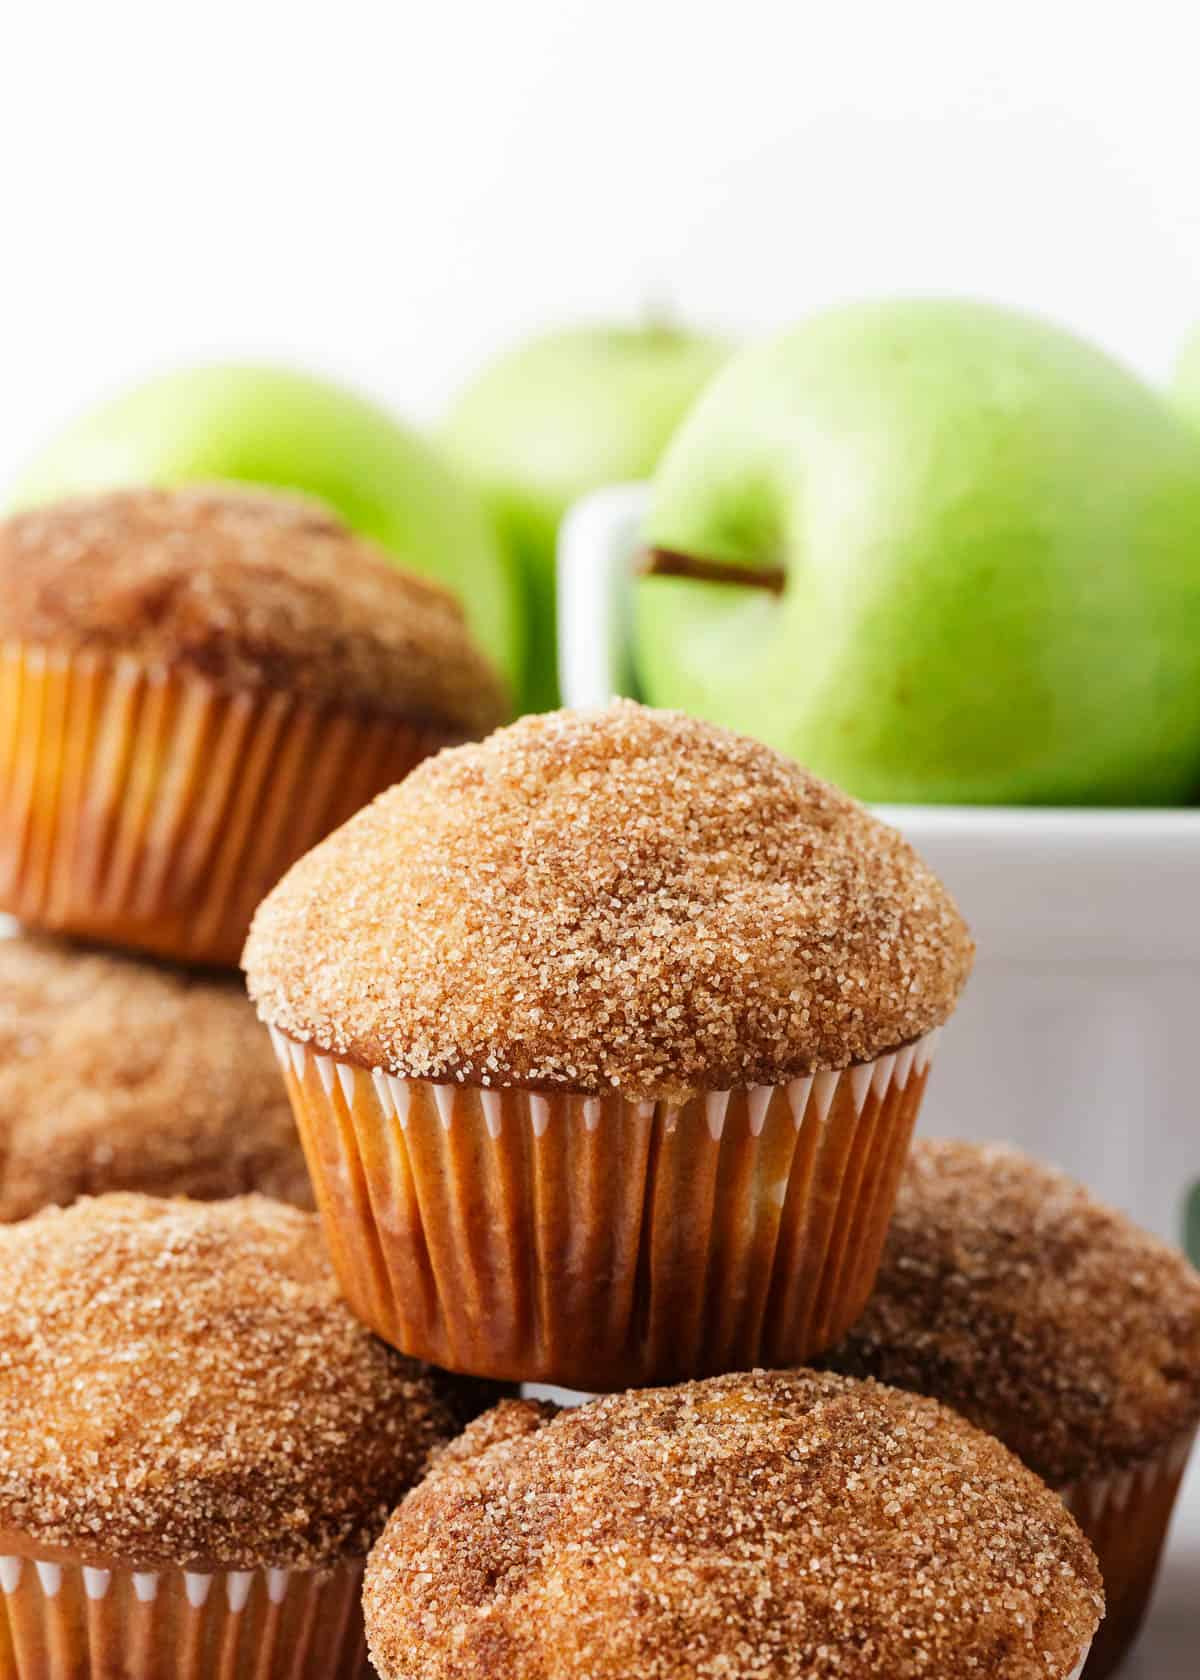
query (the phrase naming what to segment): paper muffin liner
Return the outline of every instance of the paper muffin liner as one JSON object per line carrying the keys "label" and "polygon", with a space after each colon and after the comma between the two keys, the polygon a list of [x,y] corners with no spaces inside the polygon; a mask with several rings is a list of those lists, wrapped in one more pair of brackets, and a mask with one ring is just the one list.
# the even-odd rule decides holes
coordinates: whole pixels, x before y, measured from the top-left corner
{"label": "paper muffin liner", "polygon": [[1195,1438],[1193,1431],[1138,1467],[1111,1475],[1088,1477],[1059,1492],[1095,1550],[1104,1582],[1108,1612],[1095,1637],[1086,1667],[1086,1680],[1104,1680],[1115,1673],[1136,1639],[1149,1606],[1175,1503]]}
{"label": "paper muffin liner", "polygon": [[488,1377],[602,1391],[732,1370],[799,1363],[836,1341],[859,1315],[872,1289],[937,1034],[869,1064],[771,1086],[710,1093],[678,1105],[409,1081],[313,1052],[273,1030],[334,1262],[349,1305],[380,1336],[405,1352],[444,1367]]}
{"label": "paper muffin liner", "polygon": [[1089,1658],[1089,1652],[1085,1652],[1083,1657],[1069,1676],[1067,1680],[1081,1680],[1085,1672]]}
{"label": "paper muffin liner", "polygon": [[360,1560],[325,1573],[270,1570],[205,1573],[177,1570],[142,1572],[120,1567],[97,1568],[67,1561],[50,1562],[9,1554],[0,1557],[0,1680],[302,1680],[368,1680],[370,1674],[360,1602],[363,1565]]}
{"label": "paper muffin liner", "polygon": [[148,665],[136,659],[10,643],[0,648],[0,907],[33,926],[151,951],[180,961],[236,965],[253,911],[291,862],[449,738],[406,721],[317,703],[309,698],[265,689],[228,691],[193,673]]}

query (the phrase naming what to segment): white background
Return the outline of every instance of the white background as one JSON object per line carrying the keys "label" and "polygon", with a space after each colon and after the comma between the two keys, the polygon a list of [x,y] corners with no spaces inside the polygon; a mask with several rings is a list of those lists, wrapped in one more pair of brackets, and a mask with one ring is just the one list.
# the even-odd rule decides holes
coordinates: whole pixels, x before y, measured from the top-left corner
{"label": "white background", "polygon": [[665,301],[701,320],[753,330],[846,295],[895,289],[968,291],[1037,308],[1077,325],[1156,377],[1165,376],[1185,327],[1200,314],[1200,59],[1188,5],[910,0],[877,4],[682,0],[520,0],[382,5],[76,4],[0,5],[0,482],[41,437],[84,402],[160,365],[230,353],[290,357],[353,378],[417,417],[431,416],[477,359],[515,333],[553,319],[631,312]]}

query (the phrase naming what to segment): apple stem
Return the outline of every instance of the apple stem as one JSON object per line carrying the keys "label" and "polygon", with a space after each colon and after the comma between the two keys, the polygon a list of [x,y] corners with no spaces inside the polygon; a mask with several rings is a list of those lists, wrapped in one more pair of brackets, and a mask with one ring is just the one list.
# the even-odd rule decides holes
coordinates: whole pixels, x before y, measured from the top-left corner
{"label": "apple stem", "polygon": [[763,590],[778,595],[783,593],[787,575],[781,566],[754,567],[702,558],[661,549],[643,551],[638,567],[640,575],[679,577]]}

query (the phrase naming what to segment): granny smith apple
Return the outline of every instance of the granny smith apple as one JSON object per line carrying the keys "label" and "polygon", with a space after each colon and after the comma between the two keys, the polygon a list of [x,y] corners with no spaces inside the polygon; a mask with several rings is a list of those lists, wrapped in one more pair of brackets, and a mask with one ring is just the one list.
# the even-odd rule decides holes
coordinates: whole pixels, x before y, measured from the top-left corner
{"label": "granny smith apple", "polygon": [[843,306],[740,354],[712,383],[675,436],[656,477],[648,523],[649,571],[635,586],[635,658],[644,695],[760,736],[866,800],[922,802],[1149,803],[1182,801],[1200,780],[1200,443],[1160,396],[1097,349],[1037,319],[969,301],[903,300]]}
{"label": "granny smith apple", "polygon": [[1180,356],[1176,371],[1174,393],[1179,407],[1191,421],[1200,427],[1200,326],[1186,340]]}
{"label": "granny smith apple", "polygon": [[177,485],[218,480],[246,481],[300,490],[324,499],[349,523],[413,570],[439,579],[460,594],[475,633],[516,688],[522,678],[524,631],[519,585],[481,504],[437,450],[379,406],[334,382],[275,366],[224,365],[185,369],[151,380],[87,414],[55,438],[29,465],[14,490],[14,505],[25,506],[76,493],[134,484]]}
{"label": "granny smith apple", "polygon": [[459,395],[442,433],[452,456],[483,493],[507,549],[524,577],[532,644],[525,700],[532,709],[550,708],[558,700],[555,643],[555,548],[559,524],[570,503],[593,488],[648,477],[684,413],[727,355],[728,346],[716,338],[662,324],[635,327],[587,326],[551,332],[515,348],[491,364]]}

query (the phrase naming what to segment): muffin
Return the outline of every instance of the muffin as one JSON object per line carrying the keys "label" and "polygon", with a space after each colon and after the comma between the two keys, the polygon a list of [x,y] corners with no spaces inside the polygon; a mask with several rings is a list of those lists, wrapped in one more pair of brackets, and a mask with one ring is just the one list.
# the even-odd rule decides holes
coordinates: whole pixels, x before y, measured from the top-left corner
{"label": "muffin", "polygon": [[296,857],[432,750],[486,731],[506,715],[499,680],[469,637],[458,603],[434,584],[400,571],[317,504],[293,496],[232,488],[121,491],[24,513],[0,525],[0,905],[30,924],[191,962],[235,966],[254,906]]}
{"label": "muffin", "polygon": [[1062,1504],[1002,1446],[935,1402],[826,1374],[760,1372],[608,1397],[548,1421],[527,1403],[511,1405],[472,1426],[393,1515],[368,1561],[363,1602],[371,1657],[382,1680],[489,1680],[498,1675],[537,1675],[539,1680],[695,1680],[762,1675],[780,1680],[956,1680],[973,1675],[1016,1680],[1075,1680],[1104,1605],[1091,1548]]}
{"label": "muffin", "polygon": [[874,1297],[860,1322],[827,1361],[838,1369],[934,1396],[1000,1439],[1063,1496],[1098,1553],[1109,1609],[1087,1669],[1088,1680],[1113,1674],[1136,1635],[1148,1605],[1175,1498],[1200,1415],[1200,1279],[1183,1257],[1094,1200],[1072,1181],[1010,1149],[921,1139],[906,1172]]}
{"label": "muffin", "polygon": [[271,1680],[308,1674],[340,1680],[368,1675],[358,1599],[364,1556],[391,1509],[479,1400],[470,1386],[432,1373],[378,1343],[343,1306],[322,1251],[314,1216],[255,1195],[209,1205],[111,1193],[0,1230],[0,1677],[72,1680],[129,1675],[165,1680]]}
{"label": "muffin", "polygon": [[596,1391],[800,1359],[835,1341],[866,1304],[939,1025],[949,1016],[972,958],[969,937],[949,897],[902,839],[857,804],[760,744],[687,718],[623,702],[601,712],[537,716],[423,765],[297,864],[258,910],[244,956],[250,988],[283,1061],[335,1263],[353,1308],[396,1347],[453,1369]]}
{"label": "muffin", "polygon": [[312,1192],[287,1095],[273,1056],[241,986],[232,978],[210,977],[26,933],[0,940],[0,1222],[21,1219],[45,1206],[116,1188],[215,1199],[255,1190],[310,1208]]}

